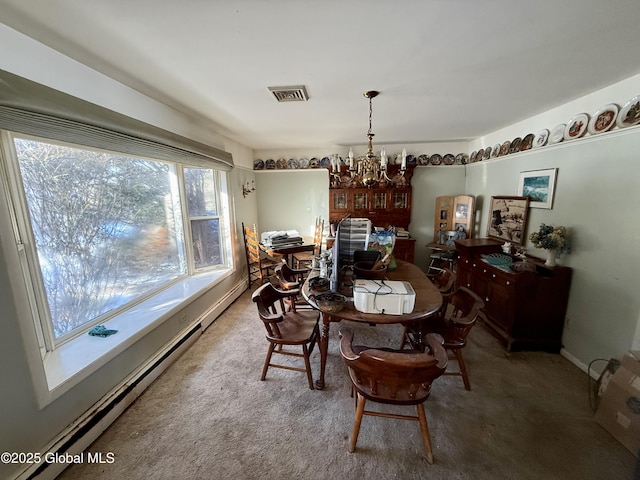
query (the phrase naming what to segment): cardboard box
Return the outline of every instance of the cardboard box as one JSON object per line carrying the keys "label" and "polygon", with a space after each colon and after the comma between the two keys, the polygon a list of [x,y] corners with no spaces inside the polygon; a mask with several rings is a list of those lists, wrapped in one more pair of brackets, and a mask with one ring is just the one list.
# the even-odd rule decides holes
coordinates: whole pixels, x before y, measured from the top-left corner
{"label": "cardboard box", "polygon": [[621,364],[609,382],[602,396],[595,420],[608,431],[637,457],[640,451],[640,351],[632,351],[623,357]]}

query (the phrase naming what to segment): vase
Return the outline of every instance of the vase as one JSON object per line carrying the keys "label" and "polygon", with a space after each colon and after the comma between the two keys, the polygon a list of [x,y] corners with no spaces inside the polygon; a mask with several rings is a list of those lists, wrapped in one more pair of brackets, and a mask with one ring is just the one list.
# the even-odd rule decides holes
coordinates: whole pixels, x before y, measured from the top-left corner
{"label": "vase", "polygon": [[556,266],[556,254],[557,254],[556,250],[547,250],[547,256],[544,265],[552,267],[552,266]]}

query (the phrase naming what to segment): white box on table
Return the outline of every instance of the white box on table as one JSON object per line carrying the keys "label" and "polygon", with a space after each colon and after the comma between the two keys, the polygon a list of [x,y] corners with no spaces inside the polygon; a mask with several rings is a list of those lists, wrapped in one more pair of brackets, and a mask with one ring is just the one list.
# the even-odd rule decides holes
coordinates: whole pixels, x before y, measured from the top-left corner
{"label": "white box on table", "polygon": [[409,282],[401,281],[377,280],[358,279],[354,281],[353,291],[354,305],[357,310],[366,313],[378,313],[396,315],[400,315],[412,312],[415,304],[415,292]]}

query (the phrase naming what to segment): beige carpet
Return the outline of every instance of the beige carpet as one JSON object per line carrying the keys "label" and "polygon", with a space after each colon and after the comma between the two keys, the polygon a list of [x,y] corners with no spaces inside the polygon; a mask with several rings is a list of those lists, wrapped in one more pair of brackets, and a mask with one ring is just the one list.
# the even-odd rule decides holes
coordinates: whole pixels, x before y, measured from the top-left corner
{"label": "beige carpet", "polygon": [[[435,465],[429,465],[423,458],[418,423],[371,417],[364,418],[356,453],[346,452],[354,414],[347,373],[338,353],[337,335],[340,324],[332,324],[325,390],[309,391],[304,374],[271,368],[265,383],[259,380],[267,344],[248,291],[217,320],[194,345],[143,393],[136,402],[89,448],[90,452],[114,453],[114,464],[82,464],[69,467],[59,478],[68,479],[405,479],[632,479],[636,458],[594,421],[587,394],[587,376],[560,355],[532,352],[508,354],[483,325],[475,326],[465,352],[473,391],[466,392],[459,377],[442,377],[435,382],[426,407],[434,449]],[[400,335],[400,326],[374,327],[350,323],[359,344],[397,346]],[[311,358],[315,375],[319,368],[319,354],[316,349]]]}

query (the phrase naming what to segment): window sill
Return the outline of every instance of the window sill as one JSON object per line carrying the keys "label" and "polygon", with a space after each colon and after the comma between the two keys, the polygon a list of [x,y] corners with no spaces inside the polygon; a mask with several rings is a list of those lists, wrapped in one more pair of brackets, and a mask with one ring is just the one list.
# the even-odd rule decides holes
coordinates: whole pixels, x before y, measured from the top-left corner
{"label": "window sill", "polygon": [[91,336],[86,333],[62,345],[54,351],[47,354],[43,362],[49,393],[48,403],[73,387],[139,340],[160,324],[203,293],[214,286],[232,273],[231,268],[222,271],[208,272],[188,278],[175,284],[118,316],[104,323],[106,328],[118,330],[118,333],[105,338]]}

